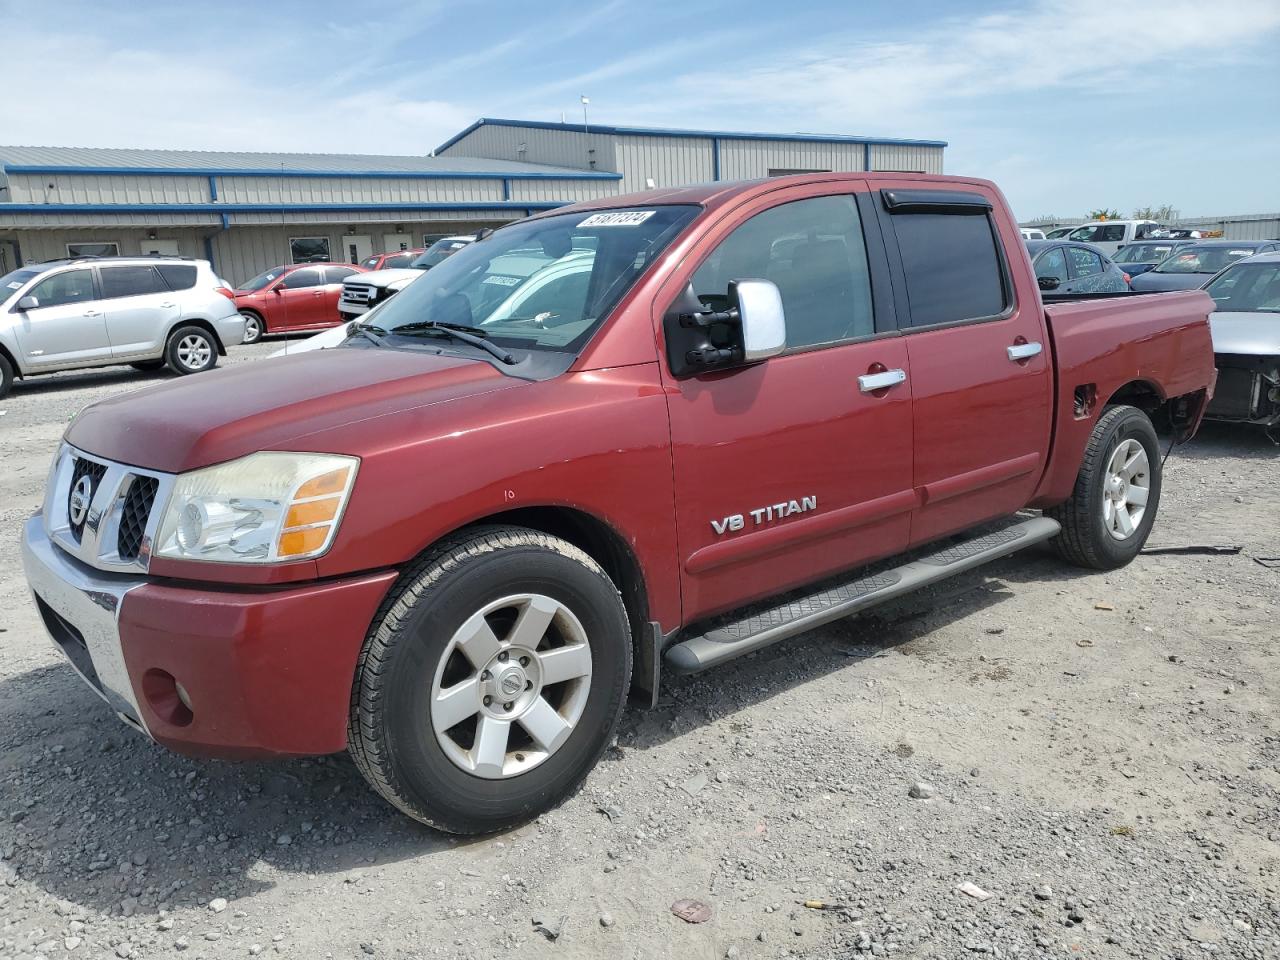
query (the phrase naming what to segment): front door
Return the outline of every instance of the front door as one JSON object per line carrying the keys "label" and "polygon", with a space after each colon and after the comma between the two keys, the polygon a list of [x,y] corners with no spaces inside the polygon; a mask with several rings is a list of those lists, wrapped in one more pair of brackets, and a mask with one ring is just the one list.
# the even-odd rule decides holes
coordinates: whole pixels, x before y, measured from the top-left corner
{"label": "front door", "polygon": [[37,283],[26,295],[36,297],[39,306],[19,314],[17,326],[17,337],[27,363],[34,368],[72,365],[110,358],[111,348],[105,320],[104,307],[97,297],[93,270],[88,267],[61,271]]}
{"label": "front door", "polygon": [[885,188],[877,205],[891,258],[899,261],[898,323],[909,355],[913,401],[914,483],[919,504],[912,520],[911,541],[920,544],[1020,509],[1028,502],[1043,470],[1049,443],[1053,380],[1049,346],[1038,296],[1027,282],[1016,290],[1008,263],[1012,257],[1027,257],[1018,231],[997,225],[993,212],[1000,197],[989,188],[929,190],[917,180]]}
{"label": "front door", "polygon": [[367,235],[343,235],[341,239],[342,261],[351,264],[358,264],[372,255],[373,251],[371,237]]}
{"label": "front door", "polygon": [[[323,267],[315,266],[290,271],[280,280],[273,293],[277,297],[278,309],[270,324],[272,331],[304,328],[323,321],[326,294]],[[283,324],[276,319],[283,314]]]}
{"label": "front door", "polygon": [[98,266],[101,295],[113,357],[123,359],[159,353],[169,330],[181,313],[176,296],[171,292],[155,267],[147,265]]}
{"label": "front door", "polygon": [[[787,352],[749,367],[674,379],[664,357],[671,428],[684,617],[688,622],[903,549],[908,542],[911,489],[912,426],[907,354],[902,338],[881,335],[876,322],[893,311],[882,286],[873,299],[868,250],[880,247],[878,228],[872,217],[870,244],[853,194],[864,188],[843,182],[837,195],[830,184],[788,187],[758,198],[726,218],[693,250],[665,287],[654,308],[663,314],[690,284],[701,302],[722,310],[730,280],[765,277],[779,286],[786,317]],[[887,372],[894,385],[882,386],[858,378]]]}

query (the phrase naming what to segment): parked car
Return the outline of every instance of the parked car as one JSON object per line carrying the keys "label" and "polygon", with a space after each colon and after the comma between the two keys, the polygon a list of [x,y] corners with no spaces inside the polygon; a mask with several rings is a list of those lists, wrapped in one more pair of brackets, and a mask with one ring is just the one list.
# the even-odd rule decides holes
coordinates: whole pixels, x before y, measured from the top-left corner
{"label": "parked car", "polygon": [[1192,289],[1203,286],[1210,277],[1237,260],[1257,254],[1280,250],[1280,241],[1201,240],[1183,246],[1153,269],[1134,278],[1130,285],[1135,292],[1157,292]]}
{"label": "parked car", "polygon": [[[702,671],[1042,541],[1083,568],[1111,571],[1132,561],[1149,537],[1161,498],[1161,449],[1152,418],[1186,440],[1198,427],[1213,375],[1208,296],[1200,290],[1137,303],[1127,298],[1043,305],[1012,214],[994,184],[969,178],[881,173],[819,174],[610,197],[535,215],[461,250],[376,309],[376,324],[342,345],[115,397],[79,413],[57,451],[42,512],[24,524],[24,570],[52,639],[115,711],[154,741],[186,753],[244,757],[326,754],[347,748],[373,788],[406,814],[450,832],[505,830],[557,804],[577,788],[614,738],[630,687],[655,705],[663,670]],[[501,275],[490,268],[502,259],[541,264]],[[524,288],[571,266],[523,301]]]}
{"label": "parked car", "polygon": [[1040,290],[1053,294],[1093,294],[1127,292],[1129,288],[1129,276],[1106,256],[1088,244],[1066,241],[1026,241],[1028,252],[1031,257]]}
{"label": "parked car", "polygon": [[1113,262],[1120,266],[1131,278],[1151,270],[1179,248],[1193,241],[1185,239],[1166,239],[1141,241],[1123,245],[1112,257]]}
{"label": "parked car", "polygon": [[1055,229],[1047,232],[1045,239],[1065,239],[1070,232],[1076,228],[1073,226],[1068,226]]}
{"label": "parked car", "polygon": [[439,239],[416,257],[405,267],[397,269],[384,269],[364,275],[343,286],[338,307],[341,321],[350,321],[390,298],[423,274],[477,239],[477,235],[460,235]]}
{"label": "parked car", "polygon": [[1108,254],[1112,253],[1122,245],[1147,238],[1151,231],[1162,229],[1162,225],[1154,221],[1146,220],[1107,220],[1089,222],[1071,229],[1066,235],[1069,240],[1087,243]]}
{"label": "parked car", "polygon": [[365,273],[362,267],[348,264],[295,264],[275,267],[252,278],[234,291],[236,306],[244,319],[246,343],[252,343],[269,334],[325,329],[341,322],[337,307],[344,280],[352,275]]}
{"label": "parked car", "polygon": [[1206,285],[1205,290],[1215,301],[1215,310],[1210,320],[1218,377],[1214,395],[1205,415],[1214,419],[1258,424],[1270,428],[1280,425],[1280,253],[1272,252],[1239,260],[1224,269]]}
{"label": "parked car", "polygon": [[425,248],[418,248],[379,253],[361,260],[360,266],[365,270],[371,272],[387,269],[402,269],[408,267],[416,257],[425,252]]}
{"label": "parked car", "polygon": [[211,370],[227,347],[241,343],[245,329],[225,282],[216,276],[209,261],[146,257],[115,257],[59,260],[22,266],[0,278],[0,397],[7,394],[16,378],[72,369],[127,364],[141,370],[157,369],[167,364],[180,375]]}
{"label": "parked car", "polygon": [[1029,228],[1021,228],[1020,233],[1024,240],[1042,240],[1046,239],[1045,234],[1042,230]]}

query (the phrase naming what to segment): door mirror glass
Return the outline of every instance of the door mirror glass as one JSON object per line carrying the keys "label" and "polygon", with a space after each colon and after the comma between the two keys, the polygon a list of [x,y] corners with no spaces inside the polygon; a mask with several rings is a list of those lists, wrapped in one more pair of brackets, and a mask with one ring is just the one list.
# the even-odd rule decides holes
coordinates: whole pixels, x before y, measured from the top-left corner
{"label": "door mirror glass", "polygon": [[1061,284],[1060,278],[1053,276],[1041,276],[1037,278],[1039,289],[1047,291],[1057,289]]}
{"label": "door mirror glass", "polygon": [[742,279],[729,282],[729,304],[736,303],[741,334],[744,363],[756,362],[780,354],[786,348],[786,325],[780,290],[773,282],[761,279]]}
{"label": "door mirror glass", "polygon": [[39,301],[37,297],[31,295],[27,295],[19,299],[16,305],[17,310],[22,311],[33,310],[39,308]]}

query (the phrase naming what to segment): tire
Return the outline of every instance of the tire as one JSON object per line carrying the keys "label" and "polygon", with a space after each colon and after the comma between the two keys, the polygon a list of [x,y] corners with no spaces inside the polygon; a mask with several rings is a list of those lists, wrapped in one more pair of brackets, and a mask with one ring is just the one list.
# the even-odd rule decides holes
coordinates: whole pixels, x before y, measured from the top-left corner
{"label": "tire", "polygon": [[218,344],[213,335],[206,329],[192,325],[178,327],[170,336],[166,348],[166,362],[177,374],[184,375],[202,372],[212,369],[216,365],[218,357]]}
{"label": "tire", "polygon": [[240,316],[245,320],[245,328],[242,343],[249,344],[258,342],[267,332],[265,321],[260,315],[251,311],[241,311]]}
{"label": "tire", "polygon": [[13,366],[7,357],[0,353],[0,398],[4,398],[11,390],[15,376]]}
{"label": "tire", "polygon": [[[349,715],[348,747],[358,769],[378,793],[412,818],[449,833],[481,834],[517,826],[560,804],[578,788],[614,737],[631,679],[632,649],[628,619],[618,590],[594,559],[564,540],[527,528],[491,526],[467,531],[432,548],[406,575],[381,605],[358,659]],[[480,732],[507,731],[504,751],[483,749],[498,740]],[[511,695],[511,713],[501,700]]]}
{"label": "tire", "polygon": [[[1161,463],[1158,437],[1149,417],[1136,407],[1122,405],[1108,408],[1096,424],[1087,445],[1073,492],[1068,501],[1045,511],[1045,515],[1061,522],[1062,531],[1050,542],[1061,557],[1077,566],[1099,570],[1114,570],[1132,562],[1145,544],[1157,515],[1161,489]],[[1114,472],[1121,461],[1134,465],[1128,477]],[[1135,502],[1144,495],[1145,503]]]}
{"label": "tire", "polygon": [[166,364],[166,360],[161,359],[141,361],[131,363],[130,366],[139,371],[146,372],[154,371],[163,368]]}

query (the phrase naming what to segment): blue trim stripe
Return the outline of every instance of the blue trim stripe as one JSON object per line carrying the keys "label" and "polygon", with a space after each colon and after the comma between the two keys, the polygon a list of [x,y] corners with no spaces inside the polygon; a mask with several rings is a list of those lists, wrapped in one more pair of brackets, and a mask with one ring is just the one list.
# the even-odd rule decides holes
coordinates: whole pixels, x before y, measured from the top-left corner
{"label": "blue trim stripe", "polygon": [[712,177],[713,181],[719,181],[721,178],[720,153],[720,139],[717,137],[712,139]]}
{"label": "blue trim stripe", "polygon": [[390,179],[490,179],[541,180],[619,180],[623,177],[620,173],[593,171],[571,172],[440,171],[340,170],[333,171],[265,168],[251,169],[192,167],[188,168],[33,165],[6,165],[0,165],[0,170],[13,174],[64,174],[154,176],[211,176]]}
{"label": "blue trim stripe", "polygon": [[163,203],[155,204],[115,203],[0,203],[0,214],[113,213],[209,213],[226,215],[236,213],[344,212],[349,211],[405,211],[506,210],[518,212],[528,209],[553,209],[567,205],[568,201],[526,202],[473,201],[469,202],[426,202],[275,204],[247,203]]}
{"label": "blue trim stripe", "polygon": [[217,201],[218,197],[216,177],[213,175],[209,175],[208,179],[210,198],[211,201]]}
{"label": "blue trim stripe", "polygon": [[502,198],[505,202],[511,199],[511,183],[510,178],[504,178],[502,182]]}
{"label": "blue trim stripe", "polygon": [[[724,140],[758,140],[791,142],[856,143],[920,146],[942,148],[948,145],[946,141],[868,137],[847,135],[838,135],[701,130],[614,126],[606,126],[593,123],[590,132],[604,134],[696,138],[718,138]],[[496,118],[481,118],[436,148],[437,155],[450,148],[484,125],[576,132],[581,132],[580,125],[543,121],[515,120]]]}

